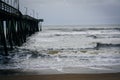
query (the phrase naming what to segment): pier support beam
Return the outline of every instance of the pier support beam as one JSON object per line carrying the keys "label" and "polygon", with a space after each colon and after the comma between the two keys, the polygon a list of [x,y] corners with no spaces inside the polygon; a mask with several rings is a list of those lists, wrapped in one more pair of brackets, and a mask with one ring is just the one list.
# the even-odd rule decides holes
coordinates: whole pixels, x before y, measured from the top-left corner
{"label": "pier support beam", "polygon": [[42,22],[40,22],[40,31],[42,31]]}
{"label": "pier support beam", "polygon": [[42,23],[44,20],[43,19],[39,19],[39,30],[42,31]]}
{"label": "pier support beam", "polygon": [[3,21],[0,21],[0,31],[1,37],[0,35],[1,39],[0,37],[1,41],[1,42],[4,48],[5,54],[2,55],[7,56],[8,56],[8,52],[6,40],[4,29],[4,26]]}
{"label": "pier support beam", "polygon": [[7,27],[6,25],[7,33],[8,42],[10,46],[11,51],[13,49],[13,45],[12,34],[12,26],[13,28],[12,21],[11,20],[7,20],[6,23]]}

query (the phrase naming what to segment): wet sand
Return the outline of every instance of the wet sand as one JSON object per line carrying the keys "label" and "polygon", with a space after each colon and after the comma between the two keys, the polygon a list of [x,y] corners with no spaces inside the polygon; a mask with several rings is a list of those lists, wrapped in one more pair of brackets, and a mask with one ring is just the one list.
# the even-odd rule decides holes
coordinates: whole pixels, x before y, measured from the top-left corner
{"label": "wet sand", "polygon": [[49,75],[28,75],[14,76],[0,76],[0,80],[120,80],[120,73],[112,73],[110,74],[58,74],[54,75],[56,74],[52,75],[53,74]]}
{"label": "wet sand", "polygon": [[[14,70],[10,69],[12,70],[0,70],[0,80],[120,80],[120,72],[109,72],[109,69],[108,71],[106,70],[97,70],[85,68],[75,67],[76,68],[72,68],[68,67],[70,68],[63,68],[63,72],[61,71],[60,71],[53,69],[47,69],[43,70],[45,69],[41,70],[37,69],[32,70],[26,69],[28,70],[23,70],[19,69],[18,71],[18,69],[16,70],[12,69]],[[119,69],[120,68],[116,69],[119,70]]]}

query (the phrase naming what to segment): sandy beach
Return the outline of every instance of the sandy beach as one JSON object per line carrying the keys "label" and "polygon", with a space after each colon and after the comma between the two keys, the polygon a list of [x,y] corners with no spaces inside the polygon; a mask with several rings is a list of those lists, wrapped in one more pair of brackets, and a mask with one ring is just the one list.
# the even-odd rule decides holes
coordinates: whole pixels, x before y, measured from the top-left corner
{"label": "sandy beach", "polygon": [[115,73],[111,74],[63,74],[49,75],[29,75],[15,76],[0,76],[0,80],[17,80],[15,79],[20,80],[120,80],[120,73]]}
{"label": "sandy beach", "polygon": [[0,80],[17,80],[15,79],[20,80],[120,80],[120,73],[118,72],[108,72],[105,70],[106,71],[102,70],[95,70],[84,68],[64,68],[62,73],[62,71],[60,71],[53,69],[37,70],[28,70],[30,69],[26,70],[0,70]]}

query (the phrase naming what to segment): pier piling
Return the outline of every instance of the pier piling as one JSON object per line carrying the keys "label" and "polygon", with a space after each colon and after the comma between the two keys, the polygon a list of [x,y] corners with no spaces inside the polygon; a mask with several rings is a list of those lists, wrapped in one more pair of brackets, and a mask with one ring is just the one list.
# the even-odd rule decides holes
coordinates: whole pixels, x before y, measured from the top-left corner
{"label": "pier piling", "polygon": [[1,36],[0,34],[1,38],[0,37],[1,41],[0,39],[2,45],[3,45],[5,53],[6,54],[3,54],[1,55],[8,56],[8,53],[6,40],[4,29],[3,21],[0,21],[0,32]]}
{"label": "pier piling", "polygon": [[[25,41],[26,43],[26,38],[31,35],[38,31],[39,31],[39,27],[38,25],[40,21],[40,25],[41,23],[42,21],[43,23],[43,19],[37,19],[27,15],[22,15],[22,13],[18,10],[20,9],[17,9],[1,0],[0,1],[0,48],[3,47],[4,49],[4,55],[7,56],[8,56],[8,49],[13,50],[14,48],[14,46],[21,46]],[[42,31],[42,26],[41,24],[40,27],[40,31]]]}

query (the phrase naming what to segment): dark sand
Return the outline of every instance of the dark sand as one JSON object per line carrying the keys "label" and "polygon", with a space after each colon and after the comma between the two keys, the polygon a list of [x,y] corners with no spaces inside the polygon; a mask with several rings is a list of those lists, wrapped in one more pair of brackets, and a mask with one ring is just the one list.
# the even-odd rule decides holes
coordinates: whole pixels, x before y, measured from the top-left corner
{"label": "dark sand", "polygon": [[0,80],[120,80],[120,73],[112,73],[110,74],[58,74],[54,75],[56,74],[52,75],[28,75],[14,76],[0,76]]}

